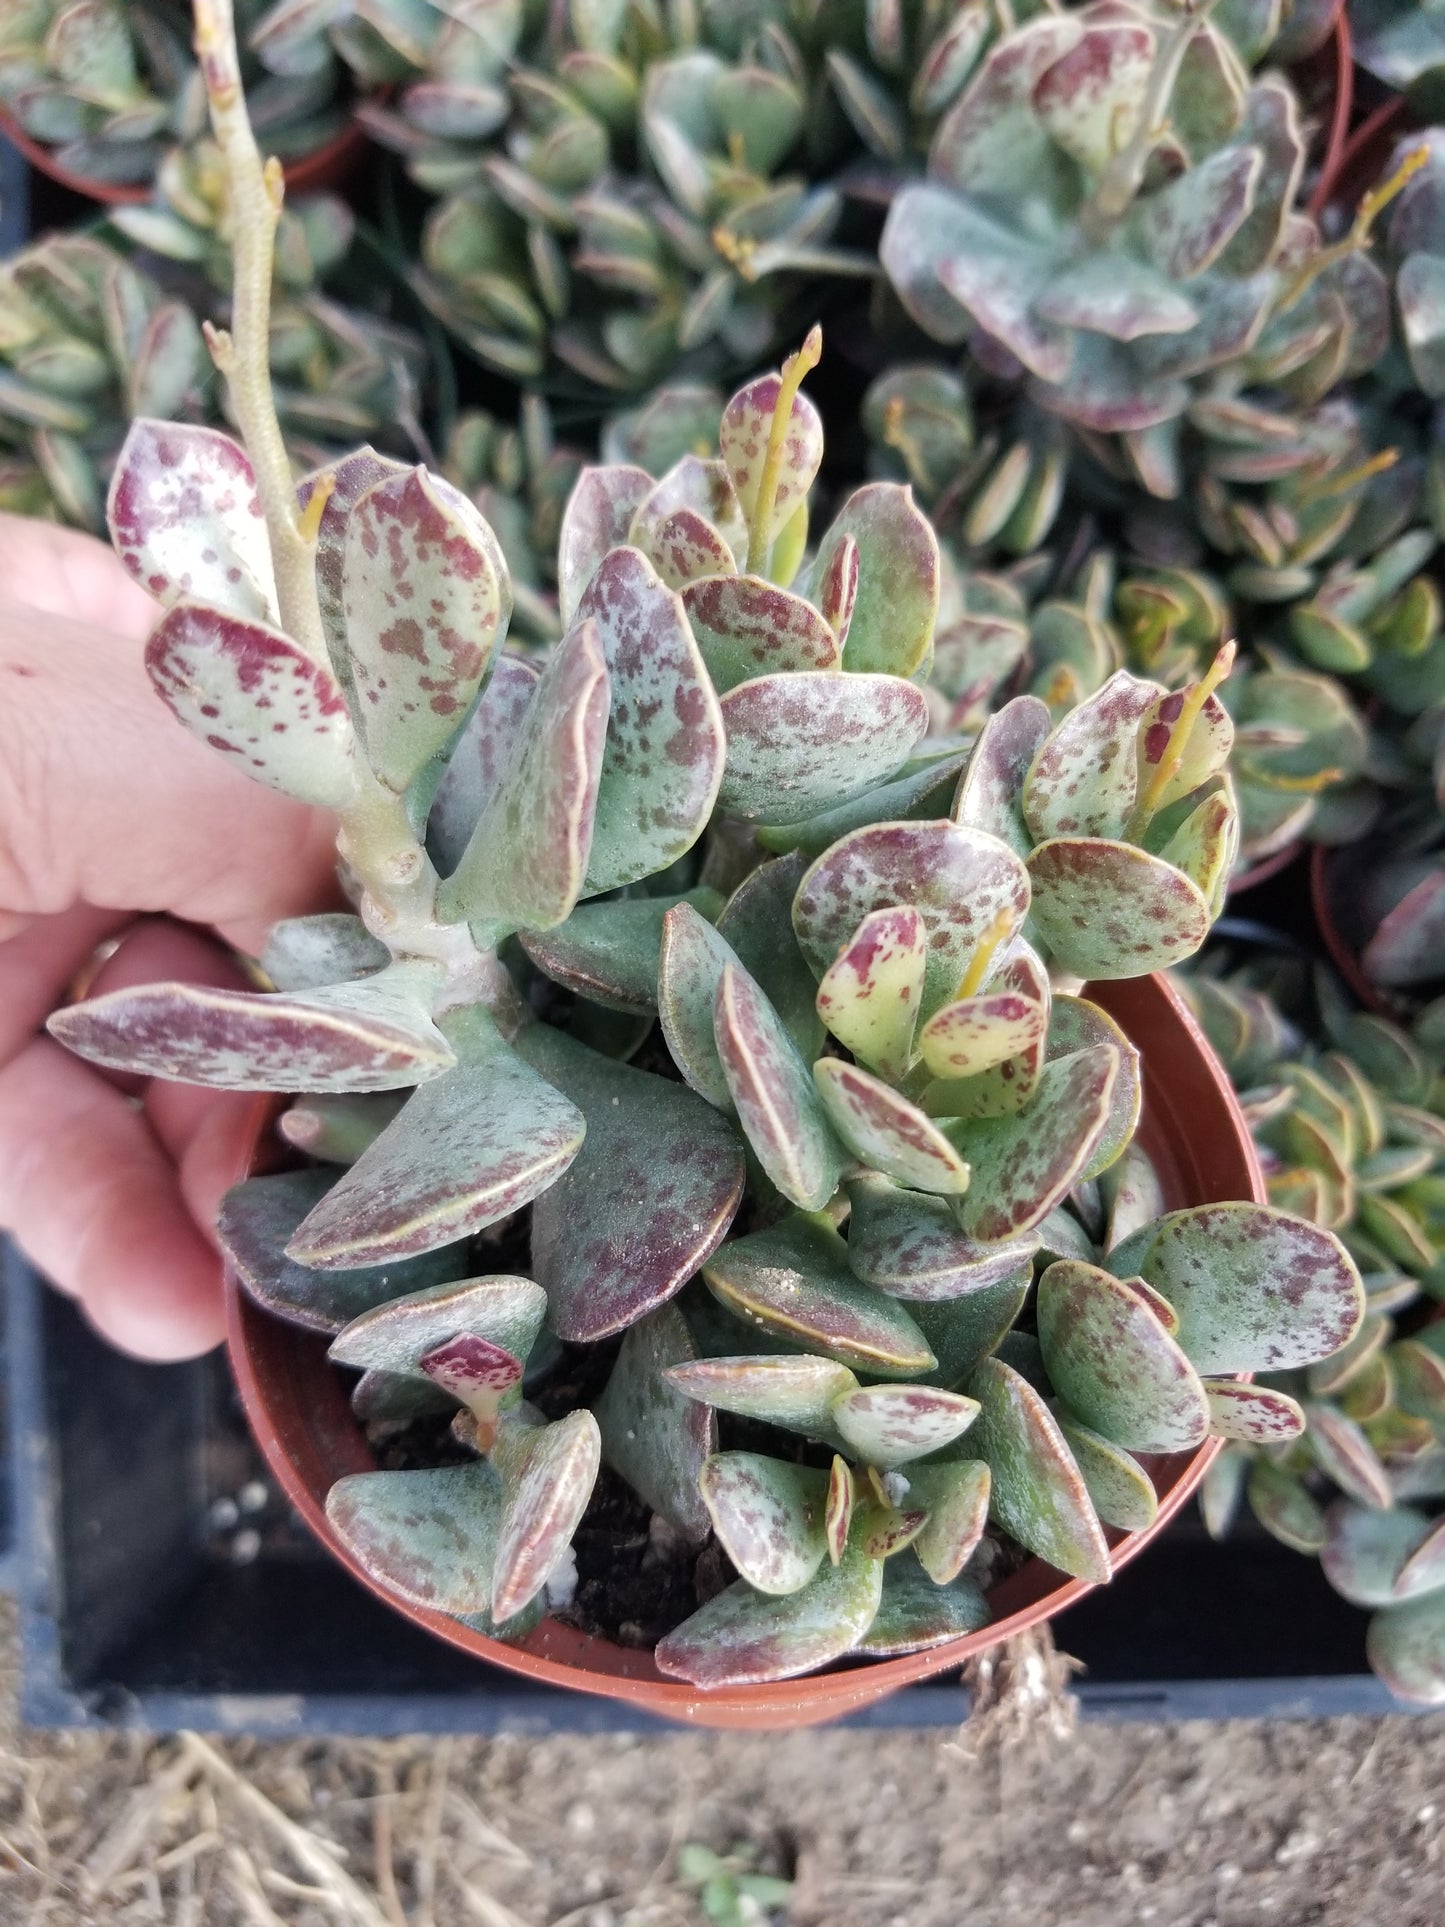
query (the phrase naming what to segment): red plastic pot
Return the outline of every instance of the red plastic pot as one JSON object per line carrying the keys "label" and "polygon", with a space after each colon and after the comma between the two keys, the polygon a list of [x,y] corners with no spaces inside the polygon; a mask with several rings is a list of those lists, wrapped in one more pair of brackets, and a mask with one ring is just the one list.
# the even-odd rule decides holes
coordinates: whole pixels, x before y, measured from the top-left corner
{"label": "red plastic pot", "polygon": [[[838,1670],[779,1683],[703,1692],[661,1675],[648,1652],[628,1649],[548,1619],[518,1645],[503,1644],[438,1613],[406,1605],[375,1584],[336,1539],[324,1511],[326,1492],[344,1474],[374,1469],[374,1459],[350,1409],[342,1376],[326,1362],[327,1339],[287,1324],[253,1305],[230,1273],[226,1279],[229,1347],[233,1371],[253,1433],[274,1476],[313,1532],[359,1581],[416,1624],[482,1660],[540,1682],[619,1699],[651,1714],[702,1726],[772,1730],[825,1722],[882,1699],[910,1682],[957,1667],[972,1654],[1052,1617],[1092,1588],[1033,1558],[990,1595],[996,1616],[988,1628],[939,1648],[891,1660],[842,1665]],[[1265,1200],[1263,1182],[1252,1142],[1225,1073],[1172,985],[1155,976],[1088,987],[1087,993],[1114,1017],[1140,1051],[1144,1070],[1144,1105],[1139,1137],[1159,1169],[1169,1207],[1235,1199]],[[1107,1532],[1116,1568],[1135,1556],[1184,1504],[1219,1448],[1213,1440],[1196,1451],[1145,1460],[1161,1502],[1156,1523],[1142,1533]],[[258,1103],[251,1169],[268,1161],[273,1099]]]}

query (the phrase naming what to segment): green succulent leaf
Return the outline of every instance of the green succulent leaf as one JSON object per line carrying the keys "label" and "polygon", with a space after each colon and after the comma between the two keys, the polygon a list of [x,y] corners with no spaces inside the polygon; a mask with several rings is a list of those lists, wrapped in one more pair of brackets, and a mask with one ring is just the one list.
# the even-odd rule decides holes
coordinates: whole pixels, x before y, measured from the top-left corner
{"label": "green succulent leaf", "polygon": [[272,926],[260,959],[261,969],[279,992],[306,991],[376,973],[389,962],[389,952],[365,927],[360,918],[350,914],[332,912],[285,919]]}
{"label": "green succulent leaf", "polygon": [[886,1385],[852,1389],[833,1402],[830,1417],[854,1457],[863,1463],[885,1469],[901,1466],[947,1447],[967,1430],[979,1413],[974,1400],[943,1389],[921,1386]]}
{"label": "green succulent leaf", "polygon": [[852,1649],[856,1653],[879,1658],[925,1650],[978,1631],[989,1624],[993,1614],[981,1589],[971,1580],[956,1577],[951,1583],[938,1583],[913,1560],[895,1557],[884,1564],[881,1602],[872,1624]]}
{"label": "green succulent leaf", "polygon": [[397,1374],[422,1372],[424,1360],[447,1342],[463,1336],[480,1338],[510,1355],[520,1370],[540,1331],[546,1312],[546,1294],[531,1280],[516,1276],[494,1276],[483,1279],[469,1278],[408,1293],[363,1313],[335,1338],[328,1354],[335,1362],[367,1370]]}
{"label": "green succulent leaf", "polygon": [[[853,1372],[834,1360],[812,1355],[781,1355],[707,1358],[670,1366],[664,1376],[684,1396],[724,1411],[769,1422],[829,1443],[836,1437],[831,1415],[835,1402],[859,1387]],[[739,1339],[746,1335],[739,1326]]]}
{"label": "green succulent leaf", "polygon": [[736,956],[728,942],[688,903],[676,904],[664,914],[660,944],[657,1001],[663,1034],[671,1054],[687,1085],[718,1109],[731,1114],[735,1108],[732,1091],[718,1048],[715,1019],[716,1001],[725,969],[738,967]]}
{"label": "green succulent leaf", "polygon": [[684,904],[707,923],[714,924],[723,904],[717,891],[701,888],[678,895],[621,898],[579,905],[561,926],[544,932],[529,928],[520,937],[528,956],[545,974],[579,995],[610,1010],[641,1015],[656,1012],[664,919],[670,910]]}
{"label": "green succulent leaf", "polygon": [[933,1301],[957,1298],[994,1286],[1029,1263],[1037,1242],[1032,1236],[996,1244],[981,1244],[962,1233],[948,1200],[900,1186],[880,1173],[869,1171],[848,1179],[847,1190],[851,1208],[848,1225],[848,1260],[856,1275],[866,1283],[901,1299]]}
{"label": "green succulent leaf", "polygon": [[926,1376],[926,1381],[962,1390],[982,1360],[991,1355],[1018,1319],[1032,1285],[1033,1267],[1031,1260],[1026,1260],[999,1282],[941,1302],[911,1302],[911,1312],[938,1360],[937,1368]]}
{"label": "green succulent leaf", "polygon": [[990,1515],[1025,1548],[1071,1576],[1105,1584],[1112,1574],[1108,1547],[1082,1477],[1057,1424],[1040,1395],[1019,1373],[998,1359],[984,1359],[968,1382],[968,1390],[982,1408],[970,1436],[970,1447],[992,1469]]}
{"label": "green succulent leaf", "polygon": [[1388,1511],[1340,1499],[1326,1513],[1326,1539],[1320,1553],[1321,1566],[1332,1587],[1352,1603],[1369,1608],[1388,1605],[1445,1589],[1445,1535],[1441,1522],[1412,1507],[1397,1506]]}
{"label": "green succulent leaf", "polygon": [[1209,1427],[1209,1409],[1203,1386],[1184,1353],[1139,1294],[1098,1267],[1067,1260],[1050,1265],[1039,1280],[1037,1302],[1038,1332],[1050,1381],[1079,1421],[1111,1442],[1130,1451],[1165,1452],[1189,1450],[1202,1443]]}
{"label": "green succulent leaf", "polygon": [[702,1496],[717,1537],[742,1579],[761,1593],[780,1596],[796,1593],[814,1576],[828,1555],[824,1516],[829,1474],[751,1452],[718,1453],[703,1466],[700,1483]]}
{"label": "green succulent leaf", "polygon": [[851,1545],[837,1565],[825,1561],[813,1579],[797,1592],[774,1599],[739,1581],[714,1598],[660,1642],[653,1656],[661,1672],[704,1689],[767,1682],[813,1671],[850,1651],[874,1622],[881,1602],[884,1562]]}
{"label": "green succulent leaf", "polygon": [[824,1029],[815,1005],[815,979],[799,947],[791,919],[792,902],[808,863],[800,854],[791,854],[760,865],[737,887],[717,921],[718,931],[769,998],[805,1059],[811,1062],[821,1047]]}
{"label": "green succulent leaf", "polygon": [[1366,1430],[1331,1404],[1311,1401],[1305,1404],[1308,1449],[1316,1462],[1344,1492],[1364,1505],[1386,1508],[1393,1504],[1393,1494],[1388,1473]]}
{"label": "green succulent leaf", "polygon": [[1106,1437],[1079,1422],[1063,1409],[1055,1413],[1062,1435],[1078,1467],[1093,1506],[1101,1522],[1130,1532],[1147,1531],[1157,1517],[1158,1499],[1152,1480],[1131,1454]]}
{"label": "green succulent leaf", "polygon": [[927,960],[926,931],[922,915],[913,907],[894,907],[870,912],[823,976],[816,995],[817,1012],[834,1036],[863,1064],[888,1079],[899,1081],[909,1068]]}
{"label": "green succulent leaf", "polygon": [[571,623],[583,594],[604,558],[613,550],[626,544],[634,515],[655,486],[647,471],[627,463],[583,468],[564,511],[559,538],[558,561],[559,604],[563,622]]}
{"label": "green succulent leaf", "polygon": [[340,1479],[327,1494],[326,1515],[343,1548],[378,1582],[410,1605],[461,1615],[490,1611],[493,1594],[493,1576],[505,1505],[503,1482],[489,1461],[461,1466],[354,1474]]}
{"label": "green succulent leaf", "polygon": [[850,496],[819,544],[813,579],[816,590],[839,565],[839,555],[850,540],[857,547],[858,585],[848,624],[843,660],[846,671],[912,677],[927,659],[938,614],[940,590],[940,563],[937,539],[928,520],[913,502],[910,489],[882,481],[865,485]]}
{"label": "green succulent leaf", "polygon": [[1400,1699],[1431,1705],[1445,1703],[1445,1596],[1438,1592],[1376,1613],[1367,1632],[1367,1654],[1371,1668]]}
{"label": "green succulent leaf", "polygon": [[981,1243],[1013,1239],[1036,1228],[1083,1173],[1108,1122],[1113,1088],[1119,1073],[1119,1053],[1109,1045],[1098,1045],[1045,1064],[1031,1101],[1021,1111],[1005,1117],[972,1121],[960,1141],[966,1148],[973,1171],[972,1186],[959,1214],[964,1231]]}
{"label": "green succulent leaf", "polygon": [[902,764],[928,729],[928,706],[921,690],[895,676],[804,671],[760,676],[734,686],[720,700],[727,741],[727,764],[718,795],[719,807],[744,819],[781,823],[802,821],[874,787]]}
{"label": "green succulent leaf", "polygon": [[769,1178],[788,1201],[807,1210],[821,1210],[837,1188],[845,1157],[806,1065],[763,992],[737,963],[727,963],[722,970],[714,1000],[714,1029],[717,1054],[738,1121]]}
{"label": "green succulent leaf", "polygon": [[931,1580],[938,1586],[947,1586],[961,1574],[981,1542],[987,1523],[991,1486],[990,1468],[980,1460],[964,1460],[953,1463],[917,1464],[908,1475],[908,1499],[928,1509],[928,1519],[913,1543],[913,1552]]}
{"label": "green succulent leaf", "polygon": [[1305,1414],[1298,1402],[1282,1391],[1267,1386],[1246,1384],[1232,1379],[1205,1379],[1203,1383],[1209,1407],[1209,1428],[1211,1435],[1258,1445],[1282,1444],[1299,1436],[1305,1428]]}
{"label": "green succulent leaf", "polygon": [[682,1313],[670,1303],[628,1328],[607,1384],[593,1408],[600,1428],[603,1459],[690,1544],[701,1544],[710,1529],[709,1517],[698,1484],[706,1461],[717,1451],[717,1425],[709,1407],[686,1396],[671,1380],[672,1369],[694,1363],[697,1354]]}
{"label": "green succulent leaf", "polygon": [[507,1492],[497,1539],[489,1609],[495,1622],[503,1623],[521,1611],[541,1592],[580,1523],[592,1493],[600,1463],[601,1445],[597,1421],[589,1410],[576,1410],[551,1425],[509,1427],[498,1441],[494,1456]]}
{"label": "green succulent leaf", "polygon": [[1033,924],[1059,967],[1100,982],[1138,976],[1177,964],[1198,950],[1210,930],[1211,904],[1195,882],[1170,863],[1124,842],[1086,837],[1064,837],[1038,844],[1028,859]]}
{"label": "green succulent leaf", "polygon": [[688,581],[682,597],[696,642],[720,696],[742,683],[771,674],[832,671],[841,667],[842,652],[838,637],[826,618],[812,603],[758,576],[719,574]]}
{"label": "green succulent leaf", "polygon": [[1308,1554],[1319,1554],[1326,1541],[1325,1513],[1303,1482],[1293,1474],[1265,1459],[1256,1459],[1249,1467],[1245,1489],[1251,1509],[1261,1525],[1273,1536],[1292,1549]]}

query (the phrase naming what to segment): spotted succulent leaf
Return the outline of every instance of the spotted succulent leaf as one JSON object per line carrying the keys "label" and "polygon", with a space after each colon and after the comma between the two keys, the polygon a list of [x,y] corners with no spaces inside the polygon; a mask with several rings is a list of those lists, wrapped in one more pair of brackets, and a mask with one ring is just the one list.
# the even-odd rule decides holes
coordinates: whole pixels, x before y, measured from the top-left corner
{"label": "spotted succulent leaf", "polygon": [[748,1418],[764,1420],[827,1441],[835,1436],[830,1413],[835,1402],[859,1387],[855,1375],[840,1362],[817,1355],[782,1355],[707,1358],[670,1366],[665,1374],[670,1384],[690,1399]]}
{"label": "spotted succulent leaf", "polygon": [[1005,1117],[970,1122],[960,1138],[972,1164],[973,1182],[960,1214],[964,1230],[982,1243],[1013,1239],[1036,1228],[1076,1182],[1107,1124],[1113,1087],[1118,1074],[1118,1052],[1102,1044],[1045,1064],[1034,1094],[1025,1109]]}
{"label": "spotted succulent leaf", "polygon": [[626,463],[584,468],[567,503],[560,530],[558,556],[559,607],[564,622],[571,622],[581,599],[601,563],[611,551],[626,544],[634,514],[654,487],[653,478],[643,469]]}
{"label": "spotted succulent leaf", "polygon": [[493,1576],[505,1504],[502,1479],[488,1461],[468,1465],[347,1475],[332,1486],[326,1501],[327,1518],[341,1545],[376,1580],[410,1605],[461,1615],[489,1611],[493,1594]]}
{"label": "spotted succulent leaf", "polygon": [[830,1419],[856,1458],[867,1464],[890,1470],[947,1447],[963,1435],[979,1413],[974,1400],[942,1389],[920,1386],[886,1385],[854,1389],[840,1396],[831,1406]]}
{"label": "spotted succulent leaf", "polygon": [[[938,1582],[914,1560],[893,1557],[884,1564],[880,1605],[868,1630],[855,1645],[854,1652],[878,1658],[925,1650],[987,1627],[993,1615],[982,1589],[969,1579],[955,1577],[951,1582]],[[916,1554],[920,1541],[915,1539],[913,1549]]]}
{"label": "spotted succulent leaf", "polygon": [[359,1316],[335,1338],[328,1354],[336,1362],[367,1370],[415,1374],[423,1370],[423,1360],[447,1342],[463,1336],[481,1338],[510,1355],[520,1370],[540,1331],[546,1312],[546,1294],[529,1279],[508,1275],[466,1279],[405,1294]]}
{"label": "spotted succulent leaf", "polygon": [[1207,1436],[1210,1412],[1203,1385],[1181,1348],[1138,1296],[1098,1267],[1063,1260],[1047,1267],[1038,1284],[1038,1332],[1050,1381],[1078,1420],[1111,1442],[1130,1451],[1163,1452],[1192,1450]]}
{"label": "spotted succulent leaf", "polygon": [[1141,975],[1179,963],[1198,951],[1210,929],[1211,905],[1198,885],[1170,862],[1124,842],[1087,837],[1064,837],[1038,844],[1028,859],[1033,924],[1059,967],[1100,982]]}
{"label": "spotted succulent leaf", "polygon": [[848,1227],[848,1261],[859,1279],[904,1300],[936,1301],[960,1297],[989,1288],[1014,1275],[1031,1258],[1037,1242],[1032,1236],[995,1244],[981,1244],[960,1230],[952,1205],[944,1198],[901,1187],[879,1172],[866,1171],[848,1179],[847,1189],[851,1205]]}
{"label": "spotted succulent leaf", "polygon": [[1065,1408],[1055,1411],[1060,1431],[1082,1477],[1091,1502],[1101,1522],[1126,1531],[1145,1531],[1155,1522],[1159,1501],[1152,1480],[1129,1452],[1077,1420]]}
{"label": "spotted succulent leaf", "polygon": [[752,1452],[730,1451],[714,1455],[703,1468],[700,1483],[702,1496],[718,1539],[743,1580],[762,1594],[777,1595],[794,1594],[817,1573],[828,1554],[824,1515],[829,1482],[827,1473]]}
{"label": "spotted succulent leaf", "polygon": [[925,924],[919,911],[911,907],[893,907],[870,912],[824,974],[817,989],[816,1010],[830,1031],[862,1064],[893,1081],[901,1080],[912,1062],[914,1032],[922,994],[927,957]]}
{"label": "spotted succulent leaf", "polygon": [[505,1501],[497,1536],[489,1609],[496,1622],[510,1620],[541,1592],[580,1523],[592,1493],[600,1463],[600,1438],[597,1421],[589,1410],[576,1410],[554,1423],[540,1426],[511,1425],[499,1438],[494,1456],[505,1486]]}
{"label": "spotted succulent leaf", "polygon": [[1305,1415],[1297,1401],[1278,1389],[1227,1379],[1205,1379],[1203,1383],[1209,1407],[1210,1431],[1214,1436],[1261,1445],[1280,1444],[1299,1436],[1305,1428]]}
{"label": "spotted succulent leaf", "polygon": [[814,1080],[825,1111],[845,1146],[867,1165],[916,1190],[951,1195],[963,1193],[970,1184],[970,1167],[941,1129],[925,1113],[889,1085],[860,1066],[827,1056],[814,1065]]}
{"label": "spotted succulent leaf", "polygon": [[724,905],[716,891],[703,887],[678,895],[619,898],[579,905],[561,926],[545,931],[528,929],[520,937],[528,956],[545,974],[587,1000],[611,1010],[642,1015],[656,1011],[664,920],[670,910],[684,904],[711,926]]}
{"label": "spotted succulent leaf", "polygon": [[806,1065],[764,993],[738,963],[723,966],[714,999],[714,1030],[717,1055],[738,1121],[767,1175],[785,1198],[806,1210],[821,1210],[836,1190],[846,1157]]}
{"label": "spotted succulent leaf", "polygon": [[1108,1547],[1079,1469],[1042,1397],[1018,1372],[998,1359],[984,1359],[968,1382],[968,1392],[982,1407],[970,1437],[970,1449],[990,1466],[991,1476],[990,1515],[1029,1551],[1072,1576],[1104,1584],[1112,1574]]}
{"label": "spotted succulent leaf", "polygon": [[299,992],[375,974],[389,962],[389,952],[367,929],[360,918],[347,913],[331,912],[281,920],[271,928],[259,961],[263,972],[279,992]]}
{"label": "spotted succulent leaf", "polygon": [[593,1408],[600,1428],[603,1458],[688,1542],[699,1545],[710,1529],[709,1517],[698,1484],[705,1464],[717,1450],[717,1427],[711,1408],[686,1396],[670,1378],[674,1369],[696,1362],[695,1348],[682,1312],[669,1303],[627,1329],[607,1384]]}
{"label": "spotted succulent leaf", "polygon": [[762,1683],[813,1671],[846,1653],[862,1638],[876,1617],[881,1599],[884,1563],[851,1544],[837,1565],[825,1560],[813,1579],[797,1592],[776,1599],[760,1593],[739,1580],[659,1642],[654,1658],[661,1672],[703,1688]]}
{"label": "spotted succulent leaf", "polygon": [[[781,388],[781,375],[772,372],[747,384],[732,397],[724,410],[719,428],[719,448],[743,513],[751,525],[756,508]],[[805,394],[794,393],[782,441],[776,493],[768,525],[762,532],[762,539],[770,548],[800,505],[805,504],[821,465],[823,453],[823,425],[817,409]]]}
{"label": "spotted succulent leaf", "polygon": [[807,600],[755,575],[714,575],[690,581],[683,591],[683,600],[695,639],[716,690],[721,696],[743,682],[778,673],[821,672],[839,669],[842,655],[839,638],[824,615]]}
{"label": "spotted succulent leaf", "polygon": [[912,677],[926,662],[938,614],[941,570],[937,538],[927,518],[913,501],[911,490],[892,482],[867,483],[850,496],[819,543],[813,578],[813,600],[829,579],[851,565],[851,543],[857,554],[857,587],[851,609],[843,655],[845,670]]}
{"label": "spotted succulent leaf", "polygon": [[902,764],[928,729],[928,702],[918,688],[896,676],[803,671],[757,677],[735,685],[720,700],[727,741],[727,762],[717,799],[721,808],[744,819],[783,823],[802,820],[874,787]]}

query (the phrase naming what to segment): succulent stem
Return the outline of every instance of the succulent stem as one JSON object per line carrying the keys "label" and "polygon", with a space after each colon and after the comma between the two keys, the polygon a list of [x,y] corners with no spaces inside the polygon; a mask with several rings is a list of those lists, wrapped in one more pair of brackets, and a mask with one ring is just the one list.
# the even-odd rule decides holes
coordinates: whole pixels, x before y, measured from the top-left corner
{"label": "succulent stem", "polygon": [[1430,149],[1423,144],[1406,154],[1392,175],[1362,197],[1349,231],[1337,242],[1322,249],[1302,265],[1286,286],[1274,311],[1276,315],[1288,312],[1325,270],[1368,246],[1374,225],[1380,215],[1397,197],[1409,182],[1429,161]]}
{"label": "succulent stem", "polygon": [[1219,0],[1186,0],[1181,19],[1159,45],[1133,131],[1102,173],[1091,196],[1080,210],[1080,223],[1087,237],[1097,244],[1106,240],[1128,211],[1143,183],[1149,161],[1168,124],[1168,109],[1183,60],[1195,35]]}
{"label": "succulent stem", "polygon": [[1125,832],[1125,841],[1137,842],[1160,807],[1163,795],[1182,767],[1192,732],[1210,696],[1227,679],[1234,663],[1237,645],[1232,639],[1222,644],[1205,675],[1186,692],[1180,711],[1171,728],[1165,751],[1131,817]]}
{"label": "succulent stem", "polygon": [[749,574],[761,574],[767,565],[772,545],[771,526],[785,443],[791,424],[793,402],[807,374],[818,365],[822,351],[822,328],[815,323],[798,350],[786,359],[782,368],[765,457],[749,528],[749,541],[746,566]]}

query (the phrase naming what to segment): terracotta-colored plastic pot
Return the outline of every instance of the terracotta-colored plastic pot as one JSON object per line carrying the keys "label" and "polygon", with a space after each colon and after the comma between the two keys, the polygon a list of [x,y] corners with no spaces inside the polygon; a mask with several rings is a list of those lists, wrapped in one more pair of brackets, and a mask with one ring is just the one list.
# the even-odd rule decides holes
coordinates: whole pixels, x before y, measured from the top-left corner
{"label": "terracotta-colored plastic pot", "polygon": [[1302,838],[1295,838],[1281,849],[1248,866],[1244,870],[1232,875],[1228,883],[1227,894],[1231,899],[1250,891],[1281,873],[1297,859],[1303,846]]}
{"label": "terracotta-colored plastic pot", "polygon": [[[418,1625],[482,1660],[541,1682],[619,1699],[651,1714],[704,1726],[770,1730],[822,1723],[882,1699],[910,1682],[956,1667],[972,1654],[1052,1617],[1092,1588],[1033,1558],[990,1595],[996,1618],[985,1630],[935,1649],[885,1661],[846,1663],[829,1672],[770,1685],[745,1686],[705,1693],[660,1674],[650,1653],[622,1647],[548,1619],[516,1646],[467,1629],[447,1616],[404,1604],[375,1584],[336,1539],[324,1512],[326,1492],[344,1474],[374,1469],[372,1454],[351,1412],[343,1378],[326,1360],[327,1339],[285,1323],[256,1307],[227,1275],[228,1334],[232,1367],[252,1430],[274,1476],[314,1533],[357,1579]],[[1264,1200],[1263,1183],[1252,1142],[1225,1073],[1172,985],[1157,976],[1087,987],[1087,993],[1116,1019],[1142,1054],[1145,1098],[1139,1137],[1158,1167],[1170,1207],[1234,1199]],[[1108,1532],[1116,1568],[1134,1556],[1185,1503],[1219,1447],[1212,1441],[1198,1450],[1145,1460],[1161,1502],[1155,1525],[1141,1533]],[[258,1103],[254,1167],[269,1160],[261,1134],[275,1113],[274,1101]]]}
{"label": "terracotta-colored plastic pot", "polygon": [[1361,955],[1369,933],[1349,924],[1348,913],[1342,922],[1340,907],[1359,902],[1358,879],[1361,845],[1332,848],[1317,844],[1311,855],[1310,890],[1315,922],[1332,964],[1363,1006],[1376,1014],[1396,1018],[1409,1012],[1408,1000],[1396,997],[1372,981],[1363,968]]}
{"label": "terracotta-colored plastic pot", "polygon": [[[149,183],[117,183],[101,181],[79,174],[59,162],[55,151],[30,137],[9,112],[0,103],[0,134],[16,147],[32,167],[66,189],[108,206],[140,204],[151,199],[152,187]],[[283,168],[287,188],[294,193],[313,192],[336,186],[350,176],[367,143],[367,134],[360,122],[350,118],[337,134],[317,149]]]}

